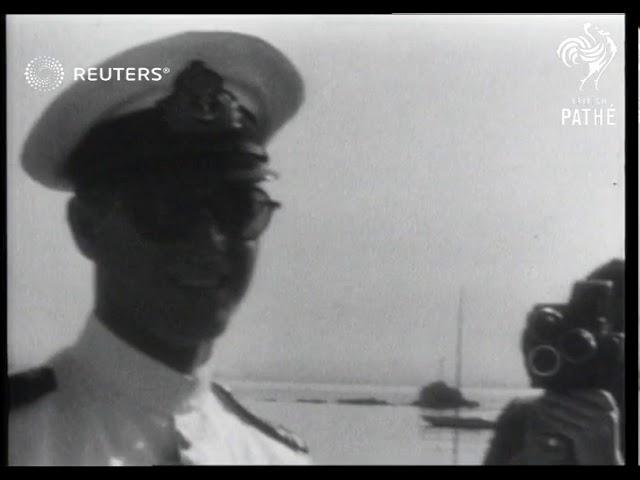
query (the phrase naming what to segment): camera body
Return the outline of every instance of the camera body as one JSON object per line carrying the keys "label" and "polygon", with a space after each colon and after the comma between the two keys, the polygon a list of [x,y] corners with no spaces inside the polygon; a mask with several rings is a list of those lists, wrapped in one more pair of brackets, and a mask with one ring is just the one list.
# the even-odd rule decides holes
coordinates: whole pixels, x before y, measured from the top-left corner
{"label": "camera body", "polygon": [[526,369],[533,387],[557,391],[565,391],[579,389],[601,389],[608,390],[611,379],[624,368],[624,333],[614,331],[612,322],[613,282],[606,280],[584,280],[574,284],[569,302],[565,304],[536,304],[528,315],[522,338],[522,351],[524,356]]}

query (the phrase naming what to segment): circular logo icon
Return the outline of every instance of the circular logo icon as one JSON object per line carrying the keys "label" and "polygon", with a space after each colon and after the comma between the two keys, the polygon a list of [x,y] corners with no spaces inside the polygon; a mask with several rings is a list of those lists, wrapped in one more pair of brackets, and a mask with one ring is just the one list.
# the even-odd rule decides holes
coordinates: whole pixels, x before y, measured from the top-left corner
{"label": "circular logo icon", "polygon": [[64,77],[64,70],[62,64],[54,58],[49,56],[39,56],[30,61],[25,68],[25,77],[26,81],[33,89],[41,91],[50,91],[56,89],[62,84]]}

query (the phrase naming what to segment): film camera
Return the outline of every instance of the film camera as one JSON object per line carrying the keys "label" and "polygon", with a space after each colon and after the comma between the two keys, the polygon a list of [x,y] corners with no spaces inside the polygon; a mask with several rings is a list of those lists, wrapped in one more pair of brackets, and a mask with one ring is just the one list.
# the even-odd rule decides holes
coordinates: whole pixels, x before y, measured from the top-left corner
{"label": "film camera", "polygon": [[624,333],[614,330],[612,318],[613,298],[613,282],[606,280],[584,280],[574,284],[569,302],[565,304],[536,304],[528,315],[522,339],[522,348],[528,373],[533,387],[557,391],[563,391],[587,388],[603,389],[608,390],[609,380],[624,368]]}

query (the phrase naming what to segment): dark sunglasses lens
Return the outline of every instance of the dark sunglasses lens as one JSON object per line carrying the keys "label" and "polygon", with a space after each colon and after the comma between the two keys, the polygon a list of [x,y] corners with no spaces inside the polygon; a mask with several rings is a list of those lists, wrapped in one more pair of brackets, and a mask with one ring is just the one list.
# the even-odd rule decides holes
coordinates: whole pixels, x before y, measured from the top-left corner
{"label": "dark sunglasses lens", "polygon": [[125,207],[138,233],[145,238],[157,242],[169,242],[178,240],[189,231],[189,226],[193,220],[193,206],[187,202],[173,200],[169,201],[161,196],[146,192],[146,195],[141,193],[128,195],[125,199]]}
{"label": "dark sunglasses lens", "polygon": [[243,227],[241,237],[245,240],[255,240],[265,231],[269,224],[274,211],[277,207],[277,205],[274,201],[273,203],[265,203],[256,207],[256,210]]}
{"label": "dark sunglasses lens", "polygon": [[264,191],[254,188],[249,191],[227,192],[226,194],[204,199],[185,196],[170,199],[149,197],[145,198],[137,197],[128,198],[128,205],[138,232],[146,238],[160,242],[177,241],[189,235],[196,226],[206,223],[215,225],[228,235],[247,240],[254,240],[262,234],[269,224],[273,211],[279,207],[278,203],[271,200]]}

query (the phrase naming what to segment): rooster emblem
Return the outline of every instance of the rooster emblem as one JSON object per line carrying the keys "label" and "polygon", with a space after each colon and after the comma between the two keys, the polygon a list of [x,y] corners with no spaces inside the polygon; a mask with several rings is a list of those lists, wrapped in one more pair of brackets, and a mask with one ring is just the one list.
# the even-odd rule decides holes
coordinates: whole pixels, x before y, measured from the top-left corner
{"label": "rooster emblem", "polygon": [[557,50],[557,55],[567,67],[584,63],[588,65],[588,73],[580,82],[579,91],[583,89],[585,83],[589,80],[593,78],[595,89],[598,90],[598,83],[607,66],[611,63],[617,51],[617,47],[611,38],[609,33],[589,23],[584,23],[584,29],[585,35],[566,39],[559,46]]}

